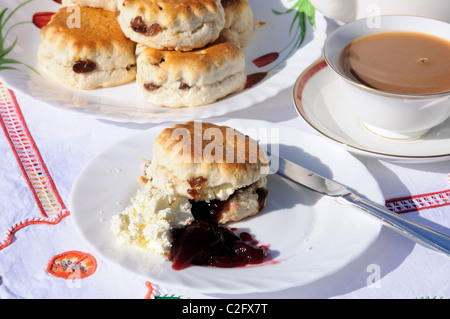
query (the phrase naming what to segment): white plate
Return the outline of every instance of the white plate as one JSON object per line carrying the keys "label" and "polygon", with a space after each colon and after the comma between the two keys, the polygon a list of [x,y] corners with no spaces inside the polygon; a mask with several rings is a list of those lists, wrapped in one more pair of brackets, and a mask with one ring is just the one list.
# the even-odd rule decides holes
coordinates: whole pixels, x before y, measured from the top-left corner
{"label": "white plate", "polygon": [[[110,229],[110,222],[113,215],[123,210],[130,202],[130,198],[141,185],[138,179],[141,173],[142,158],[151,159],[152,142],[163,128],[159,126],[142,132],[114,145],[98,156],[85,168],[73,186],[69,203],[72,220],[83,238],[100,254],[110,261],[119,264],[124,268],[162,286],[184,288],[205,293],[242,293],[274,291],[307,284],[331,274],[344,267],[360,256],[379,235],[381,224],[354,207],[340,204],[332,199],[322,197],[315,193],[272,174],[268,179],[269,194],[266,208],[258,215],[230,226],[250,232],[261,243],[270,247],[269,253],[272,259],[261,265],[235,268],[219,268],[192,266],[180,271],[173,270],[170,262],[137,248],[119,246]],[[277,126],[266,122],[246,120],[228,120],[220,123],[234,127],[259,140],[263,146],[276,153],[278,148],[282,155],[323,175],[346,184],[379,203],[385,203],[378,184],[362,164],[347,152],[339,147],[314,135],[304,133],[293,128]]]}
{"label": "white plate", "polygon": [[430,162],[448,160],[450,156],[450,119],[433,129],[424,136],[418,139],[405,141],[385,138],[368,131],[355,114],[351,112],[343,101],[338,82],[339,80],[333,71],[329,68],[324,60],[320,59],[307,68],[298,78],[294,87],[294,99],[297,111],[315,130],[325,137],[342,145],[352,152],[358,154],[392,161],[414,163]]}
{"label": "white plate", "polygon": [[[306,37],[301,49],[291,52],[298,37],[296,22],[292,31],[289,31],[295,15],[294,11],[284,15],[275,15],[271,10],[285,11],[293,5],[289,0],[278,1],[268,0],[248,0],[254,12],[255,20],[259,27],[255,31],[252,41],[244,49],[246,60],[246,71],[248,75],[259,72],[269,72],[264,80],[255,86],[207,106],[176,109],[156,106],[145,101],[135,82],[120,86],[86,91],[74,89],[59,83],[47,76],[41,76],[17,64],[22,72],[6,70],[0,72],[3,82],[10,88],[21,92],[56,107],[88,114],[98,118],[122,122],[130,122],[143,123],[147,122],[158,123],[166,121],[181,121],[221,116],[229,112],[240,110],[273,96],[294,83],[298,75],[298,70],[302,70],[310,63],[321,56],[323,43],[326,37],[326,22],[322,15],[316,14],[316,30],[308,24]],[[17,36],[17,44],[14,49],[7,57],[15,59],[32,66],[38,66],[37,51],[40,41],[39,29],[31,23],[16,26],[8,36],[7,45],[11,44]],[[34,1],[24,6],[12,16],[8,26],[18,22],[30,21],[35,13],[48,11],[54,12],[61,6],[53,1],[47,1]],[[278,59],[263,67],[258,68],[252,61],[257,58],[272,52],[279,52]],[[16,0],[2,0],[2,7],[10,8],[8,13],[19,4]]]}

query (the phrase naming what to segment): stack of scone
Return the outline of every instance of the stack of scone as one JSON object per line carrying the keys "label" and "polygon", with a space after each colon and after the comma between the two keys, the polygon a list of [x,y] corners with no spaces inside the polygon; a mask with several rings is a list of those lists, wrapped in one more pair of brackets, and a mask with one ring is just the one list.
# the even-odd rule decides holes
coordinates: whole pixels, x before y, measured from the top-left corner
{"label": "stack of scone", "polygon": [[81,89],[91,89],[118,85],[130,82],[135,80],[146,100],[154,104],[170,107],[199,106],[209,104],[226,96],[243,90],[246,84],[245,57],[241,48],[247,44],[252,36],[254,28],[254,16],[247,0],[62,0],[63,7],[54,14],[50,22],[41,31],[41,43],[38,53],[40,63],[58,80],[73,87]]}

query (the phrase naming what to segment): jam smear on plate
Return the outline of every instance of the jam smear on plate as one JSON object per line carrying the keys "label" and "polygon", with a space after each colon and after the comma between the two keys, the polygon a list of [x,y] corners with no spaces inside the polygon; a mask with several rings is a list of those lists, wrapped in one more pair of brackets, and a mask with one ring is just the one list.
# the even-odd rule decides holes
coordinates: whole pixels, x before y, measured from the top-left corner
{"label": "jam smear on plate", "polygon": [[258,264],[263,262],[267,255],[265,247],[259,247],[250,242],[245,241],[228,229],[212,221],[194,220],[188,227],[174,231],[174,240],[170,254],[170,259],[172,262],[172,269],[179,270],[189,267],[191,265],[204,265],[227,268],[244,266],[248,264]]}
{"label": "jam smear on plate", "polygon": [[[210,202],[190,200],[192,207],[191,211],[194,217],[194,221],[189,225],[184,228],[176,230],[172,232],[173,240],[169,259],[172,261],[172,269],[179,270],[189,267],[191,265],[200,265],[227,268],[239,267],[251,264],[261,264],[267,256],[266,248],[258,246],[257,243],[249,233],[243,232],[238,236],[230,229],[218,223],[221,213],[227,208],[230,199],[222,201],[218,200],[211,200]],[[267,195],[267,189],[258,189],[257,192],[259,196],[260,206],[260,211],[264,206],[265,198]]]}

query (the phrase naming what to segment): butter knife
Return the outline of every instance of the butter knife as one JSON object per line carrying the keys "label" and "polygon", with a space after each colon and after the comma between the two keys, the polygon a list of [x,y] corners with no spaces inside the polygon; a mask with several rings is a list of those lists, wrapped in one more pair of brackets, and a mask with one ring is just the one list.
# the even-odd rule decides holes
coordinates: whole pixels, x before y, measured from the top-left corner
{"label": "butter knife", "polygon": [[444,233],[390,211],[385,207],[368,199],[362,197],[352,192],[345,186],[335,181],[328,179],[286,159],[274,155],[267,152],[272,160],[278,160],[278,168],[275,173],[280,176],[321,194],[332,197],[340,202],[355,206],[372,215],[380,219],[385,225],[412,240],[426,247],[441,253],[449,257],[450,255],[450,236]]}

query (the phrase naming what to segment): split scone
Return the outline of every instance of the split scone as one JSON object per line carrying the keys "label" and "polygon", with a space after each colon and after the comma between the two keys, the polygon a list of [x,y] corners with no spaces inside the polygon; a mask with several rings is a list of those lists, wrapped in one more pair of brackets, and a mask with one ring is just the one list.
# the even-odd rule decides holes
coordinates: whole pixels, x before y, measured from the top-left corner
{"label": "split scone", "polygon": [[[136,44],[124,35],[117,21],[115,13],[97,8],[78,6],[60,8],[52,17],[49,23],[41,29],[41,41],[38,51],[38,58],[41,65],[53,76],[61,82],[79,89],[90,89],[120,85],[134,80],[136,76],[136,61],[135,52]],[[78,11],[79,16],[73,14]]]}
{"label": "split scone", "polygon": [[241,47],[243,47],[247,45],[251,39],[254,31],[254,17],[252,9],[247,0],[222,0],[221,3],[224,8],[226,21],[225,25],[225,29],[231,32],[238,42]]}
{"label": "split scone", "polygon": [[225,24],[225,15],[220,0],[118,0],[118,7],[119,13],[118,20],[125,34],[134,41],[156,49],[167,50],[189,51],[193,49],[200,48],[217,39]]}
{"label": "split scone", "polygon": [[116,12],[118,7],[117,0],[62,0],[62,5],[65,6],[77,5],[82,6],[86,6],[104,9],[105,10]]}
{"label": "split scone", "polygon": [[201,49],[185,52],[162,50],[147,48],[140,53],[137,59],[137,83],[140,88],[144,97],[148,101],[157,105],[171,107],[191,107],[209,104],[230,94],[239,92],[244,89],[247,79],[245,71],[245,60],[244,53],[229,32],[223,31],[218,39],[213,43]]}
{"label": "split scone", "polygon": [[146,177],[153,187],[157,189],[164,189],[168,184],[172,185],[176,193],[190,200],[194,217],[203,220],[211,218],[222,224],[232,221],[237,221],[257,213],[264,208],[267,195],[266,178],[269,168],[267,156],[265,152],[256,141],[234,129],[229,127],[216,125],[209,123],[190,122],[183,124],[177,124],[162,131],[155,141],[152,162],[146,169]]}
{"label": "split scone", "polygon": [[122,212],[113,216],[111,228],[119,244],[139,247],[171,261],[173,269],[180,270],[193,265],[204,265],[218,267],[235,267],[262,263],[268,255],[266,247],[258,246],[250,233],[242,232],[238,235],[224,224],[256,214],[264,208],[267,196],[266,176],[268,172],[268,160],[265,152],[256,141],[230,127],[198,122],[189,122],[184,124],[177,124],[161,131],[154,143],[152,160],[147,162],[145,166],[144,188],[139,190],[131,199],[130,205]]}

